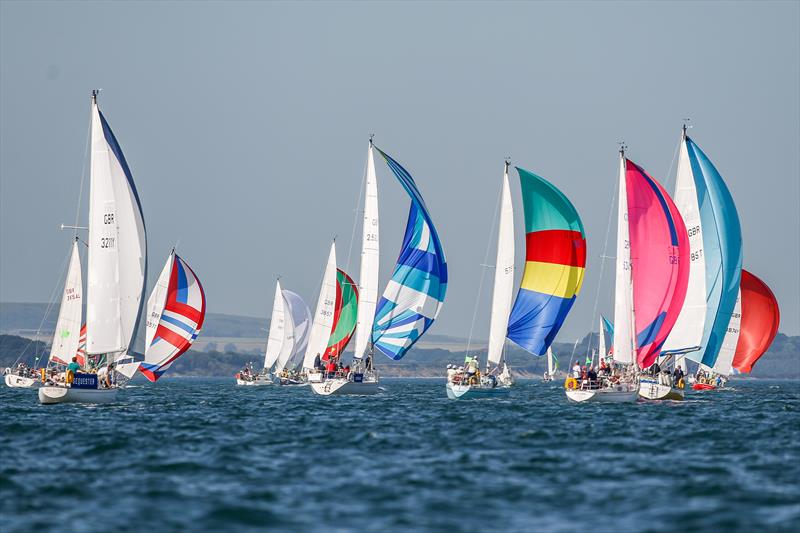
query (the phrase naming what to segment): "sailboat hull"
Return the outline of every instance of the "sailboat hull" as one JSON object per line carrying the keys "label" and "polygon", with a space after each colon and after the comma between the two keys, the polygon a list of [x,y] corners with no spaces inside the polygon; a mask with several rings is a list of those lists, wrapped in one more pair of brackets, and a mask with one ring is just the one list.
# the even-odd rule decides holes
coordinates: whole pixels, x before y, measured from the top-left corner
{"label": "sailboat hull", "polygon": [[329,379],[322,382],[311,383],[311,387],[314,393],[324,396],[335,395],[373,395],[378,393],[378,380],[366,381],[359,383],[354,382],[343,379]]}
{"label": "sailboat hull", "polygon": [[692,385],[692,389],[697,391],[708,390],[714,390],[717,388],[713,385],[704,383],[695,383]]}
{"label": "sailboat hull", "polygon": [[640,397],[650,400],[672,400],[679,401],[684,400],[684,390],[670,385],[660,383],[656,380],[646,380],[642,379],[640,383],[639,393]]}
{"label": "sailboat hull", "polygon": [[620,390],[612,389],[580,390],[582,389],[569,389],[565,391],[568,399],[573,402],[578,403],[633,403],[637,401],[639,393],[638,387]]}
{"label": "sailboat hull", "polygon": [[55,386],[41,386],[38,391],[39,400],[41,404],[74,403],[110,403],[116,401],[117,388],[103,389],[83,389]]}
{"label": "sailboat hull", "polygon": [[9,373],[10,374],[5,374],[4,379],[6,386],[12,388],[39,388],[42,384],[40,380],[33,378],[28,377],[24,377]]}
{"label": "sailboat hull", "polygon": [[484,387],[468,385],[455,384],[448,382],[446,386],[447,397],[452,400],[465,399],[473,399],[506,396],[510,393],[510,389],[504,386],[490,387]]}

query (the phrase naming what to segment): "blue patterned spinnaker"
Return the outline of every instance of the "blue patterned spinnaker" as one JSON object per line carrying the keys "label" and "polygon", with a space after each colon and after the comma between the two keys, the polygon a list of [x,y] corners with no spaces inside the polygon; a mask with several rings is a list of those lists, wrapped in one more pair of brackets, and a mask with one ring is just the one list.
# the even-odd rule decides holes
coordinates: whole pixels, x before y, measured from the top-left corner
{"label": "blue patterned spinnaker", "polygon": [[388,155],[375,147],[411,198],[409,215],[399,257],[391,278],[377,306],[372,332],[372,341],[374,348],[394,360],[400,360],[431,325],[437,316],[444,300],[447,286],[447,267],[441,243],[423,199],[411,175],[398,163]]}
{"label": "blue patterned spinnaker", "polygon": [[690,138],[685,137],[686,145],[696,188],[700,215],[703,231],[703,249],[706,269],[707,311],[702,344],[705,350],[696,354],[687,355],[691,360],[702,354],[700,362],[710,368],[714,366],[737,299],[741,275],[742,257],[742,239],[740,223],[737,210],[731,195],[723,179],[711,161]]}

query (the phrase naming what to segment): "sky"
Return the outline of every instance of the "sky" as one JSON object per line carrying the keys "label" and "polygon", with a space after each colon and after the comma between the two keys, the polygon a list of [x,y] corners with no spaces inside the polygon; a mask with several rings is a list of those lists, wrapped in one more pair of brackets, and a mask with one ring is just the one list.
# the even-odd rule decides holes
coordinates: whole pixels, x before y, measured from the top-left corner
{"label": "sky", "polygon": [[[681,124],[689,117],[692,137],[723,174],[738,207],[744,238],[744,266],[769,284],[780,301],[783,333],[800,335],[800,2],[349,3],[211,2],[18,2],[0,1],[0,301],[45,302],[60,288],[72,234],[58,226],[87,220],[86,150],[91,89],[102,88],[99,103],[126,155],[142,202],[148,233],[149,291],[173,244],[202,280],[210,311],[266,317],[270,313],[276,276],[314,308],[331,238],[337,236],[340,266],[357,277],[360,234],[358,204],[369,138],[411,171],[426,201],[447,255],[450,280],[446,301],[431,333],[486,339],[492,270],[495,241],[493,226],[505,158],[550,180],[573,201],[586,227],[588,248],[585,284],[558,338],[569,342],[596,325],[597,313],[612,314],[613,264],[601,256],[614,254],[614,228],[605,244],[617,186],[618,142],[626,141],[629,156],[672,191]],[[381,288],[388,279],[400,248],[409,198],[381,161],[377,162],[381,217]],[[517,175],[511,180],[518,227],[523,226]],[[520,231],[516,249],[525,249]]]}

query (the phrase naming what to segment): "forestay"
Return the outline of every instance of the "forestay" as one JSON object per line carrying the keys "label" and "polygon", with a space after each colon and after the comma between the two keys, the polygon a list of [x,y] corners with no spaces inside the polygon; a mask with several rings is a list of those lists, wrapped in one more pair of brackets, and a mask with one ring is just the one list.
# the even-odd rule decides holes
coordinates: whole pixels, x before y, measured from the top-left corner
{"label": "forestay", "polygon": [[411,199],[409,214],[400,253],[393,274],[377,306],[372,333],[372,343],[377,350],[394,360],[402,358],[432,324],[440,311],[445,297],[447,286],[447,267],[441,243],[424,201],[411,175],[398,162],[376,147]]}
{"label": "forestay", "polygon": [[[170,266],[167,293],[151,343],[145,347],[145,358],[140,367],[141,373],[151,381],[156,381],[181,355],[187,351],[197,337],[202,327],[206,310],[205,295],[200,281],[185,261],[172,251],[167,261]],[[151,312],[151,316],[156,316]]]}

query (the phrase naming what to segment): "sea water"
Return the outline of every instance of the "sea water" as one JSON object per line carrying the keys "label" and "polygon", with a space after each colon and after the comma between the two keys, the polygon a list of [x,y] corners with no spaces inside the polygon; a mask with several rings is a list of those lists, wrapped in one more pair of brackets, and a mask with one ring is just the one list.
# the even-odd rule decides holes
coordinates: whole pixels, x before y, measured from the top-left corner
{"label": "sea water", "polygon": [[5,531],[59,530],[84,531],[256,530],[417,531],[796,531],[800,524],[800,383],[784,381],[733,381],[729,390],[688,393],[686,401],[613,405],[569,404],[559,383],[523,382],[514,387],[509,397],[459,401],[446,400],[444,380],[383,380],[383,393],[372,397],[318,397],[305,387],[236,387],[232,379],[164,379],[155,384],[142,382],[120,391],[115,405],[39,405],[35,390],[0,388],[0,530]]}

